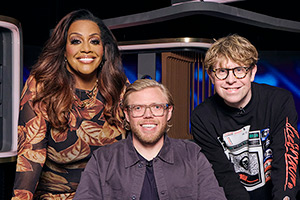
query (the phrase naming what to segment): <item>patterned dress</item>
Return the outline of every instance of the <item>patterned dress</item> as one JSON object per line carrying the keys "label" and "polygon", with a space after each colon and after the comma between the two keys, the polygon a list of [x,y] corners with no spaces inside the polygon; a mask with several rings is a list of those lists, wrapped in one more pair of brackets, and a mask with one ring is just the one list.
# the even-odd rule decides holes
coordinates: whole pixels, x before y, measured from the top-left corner
{"label": "patterned dress", "polygon": [[92,102],[89,98],[90,91],[76,89],[76,94],[82,103],[87,103],[84,107],[74,103],[70,112],[68,125],[70,126],[66,131],[60,132],[50,126],[45,110],[40,110],[36,104],[34,107],[32,101],[35,96],[36,88],[36,80],[30,75],[25,85],[21,96],[18,129],[18,151],[15,182],[14,189],[14,199],[72,199],[80,180],[81,173],[85,167],[91,155],[92,151],[103,145],[110,144],[120,140],[126,131],[120,127],[112,126],[106,122],[103,114],[104,106],[104,100],[96,88],[96,97]]}

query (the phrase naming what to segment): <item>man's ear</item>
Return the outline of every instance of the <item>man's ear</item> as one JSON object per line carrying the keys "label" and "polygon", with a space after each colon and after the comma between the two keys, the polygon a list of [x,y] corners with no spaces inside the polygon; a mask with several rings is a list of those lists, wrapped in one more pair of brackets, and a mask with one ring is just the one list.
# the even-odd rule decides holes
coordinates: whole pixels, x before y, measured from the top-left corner
{"label": "man's ear", "polygon": [[250,79],[251,77],[251,82],[253,82],[254,81],[257,70],[257,65],[254,65],[252,68],[250,74],[251,72],[250,77],[251,75]]}
{"label": "man's ear", "polygon": [[123,110],[123,111],[125,115],[125,119],[129,122],[130,122],[129,117],[128,111],[127,110]]}
{"label": "man's ear", "polygon": [[169,106],[168,109],[167,117],[167,121],[169,121],[171,119],[174,106],[173,108],[173,106]]}
{"label": "man's ear", "polygon": [[211,70],[209,69],[207,70],[206,71],[212,83],[215,84],[215,76],[213,75]]}

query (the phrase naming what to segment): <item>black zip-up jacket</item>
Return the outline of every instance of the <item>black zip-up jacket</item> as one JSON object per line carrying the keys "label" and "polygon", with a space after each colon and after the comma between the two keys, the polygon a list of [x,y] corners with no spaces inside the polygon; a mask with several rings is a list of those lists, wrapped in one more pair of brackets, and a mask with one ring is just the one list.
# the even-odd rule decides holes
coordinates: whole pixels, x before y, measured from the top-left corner
{"label": "black zip-up jacket", "polygon": [[238,109],[227,106],[222,98],[217,94],[207,99],[202,103],[196,107],[192,113],[191,120],[192,133],[196,142],[201,146],[203,152],[211,163],[220,186],[224,188],[226,196],[229,200],[244,200],[251,199],[255,200],[282,199],[287,196],[292,200],[296,200],[296,194],[299,189],[299,171],[298,167],[299,149],[299,135],[297,129],[297,122],[298,118],[292,94],[288,91],[283,89],[262,84],[252,83],[252,97],[248,105],[241,109]]}

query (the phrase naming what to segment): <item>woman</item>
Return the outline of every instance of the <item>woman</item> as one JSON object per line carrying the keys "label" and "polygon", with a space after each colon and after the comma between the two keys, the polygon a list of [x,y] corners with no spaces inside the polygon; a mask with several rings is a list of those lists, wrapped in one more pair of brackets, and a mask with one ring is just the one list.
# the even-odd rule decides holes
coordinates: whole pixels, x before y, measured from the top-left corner
{"label": "woman", "polygon": [[127,79],[122,68],[120,56],[115,38],[102,21],[94,16],[88,10],[78,10],[68,14],[58,23],[46,44],[25,85],[21,96],[18,133],[18,153],[16,174],[13,199],[72,199],[74,195],[79,182],[81,173],[90,157],[92,151],[101,146],[115,142],[120,139],[125,131],[122,127],[122,117],[119,105],[120,99],[125,89]]}

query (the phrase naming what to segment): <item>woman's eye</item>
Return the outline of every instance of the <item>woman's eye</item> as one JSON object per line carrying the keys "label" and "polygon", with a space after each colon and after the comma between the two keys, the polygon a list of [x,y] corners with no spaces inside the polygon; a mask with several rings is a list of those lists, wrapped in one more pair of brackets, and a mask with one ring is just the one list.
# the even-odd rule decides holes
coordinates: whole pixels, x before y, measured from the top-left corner
{"label": "woman's eye", "polygon": [[96,39],[91,40],[91,43],[95,45],[99,45],[100,44],[100,40]]}
{"label": "woman's eye", "polygon": [[82,42],[78,39],[72,39],[71,42],[71,44],[80,44]]}

